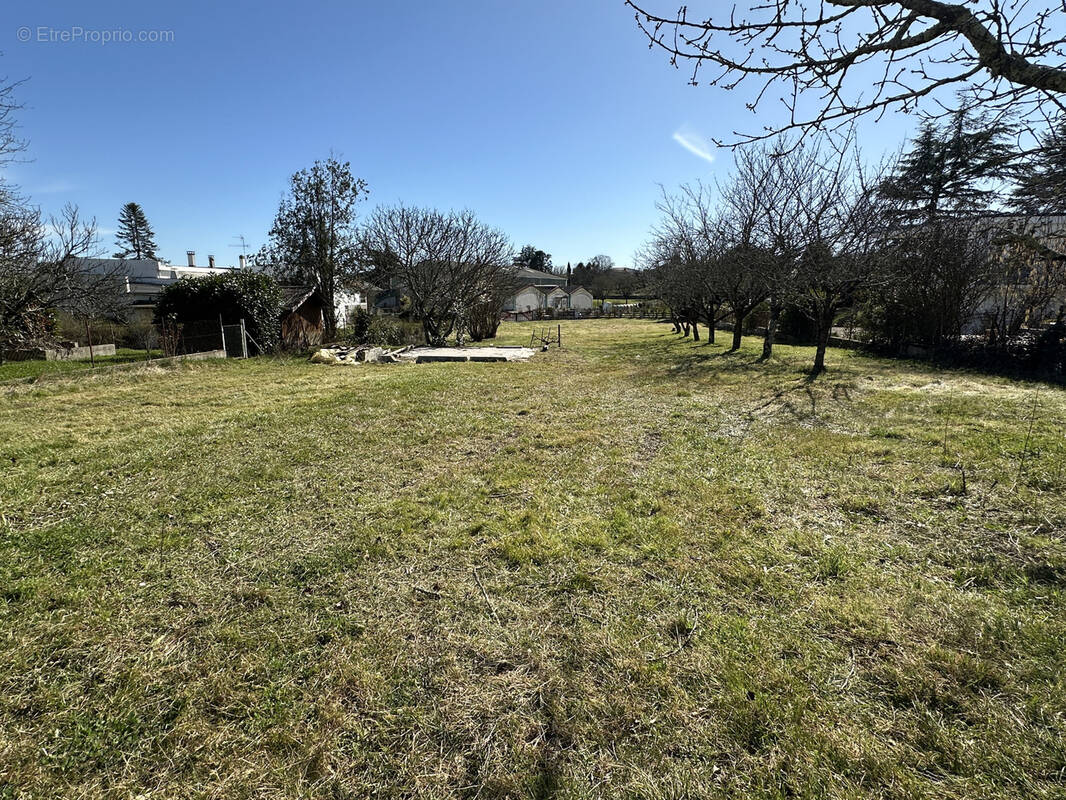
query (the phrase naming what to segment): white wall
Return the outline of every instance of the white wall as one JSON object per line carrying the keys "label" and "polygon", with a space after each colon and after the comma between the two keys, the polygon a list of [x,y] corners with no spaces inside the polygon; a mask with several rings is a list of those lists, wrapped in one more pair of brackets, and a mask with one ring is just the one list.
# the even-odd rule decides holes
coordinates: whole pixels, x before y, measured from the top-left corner
{"label": "white wall", "polygon": [[591,310],[593,307],[593,296],[586,290],[582,289],[574,292],[570,295],[570,308],[578,310]]}
{"label": "white wall", "polygon": [[366,309],[366,302],[364,297],[358,292],[352,292],[336,291],[334,296],[335,306],[335,316],[338,326],[342,326],[346,324],[350,316],[357,308]]}
{"label": "white wall", "polygon": [[531,309],[536,309],[544,307],[544,296],[540,291],[533,287],[527,287],[520,290],[514,299],[514,311],[521,312]]}
{"label": "white wall", "polygon": [[545,306],[549,308],[565,309],[569,308],[568,295],[561,289],[554,289],[545,296]]}

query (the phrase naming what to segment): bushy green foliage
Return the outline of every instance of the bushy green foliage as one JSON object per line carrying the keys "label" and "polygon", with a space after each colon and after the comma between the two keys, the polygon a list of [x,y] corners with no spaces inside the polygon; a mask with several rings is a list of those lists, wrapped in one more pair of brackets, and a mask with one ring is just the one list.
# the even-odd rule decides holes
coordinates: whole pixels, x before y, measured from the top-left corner
{"label": "bushy green foliage", "polygon": [[225,324],[235,324],[244,318],[247,332],[264,351],[274,352],[280,344],[281,291],[277,282],[272,276],[250,270],[236,270],[195,278],[184,278],[165,287],[160,296],[156,309],[156,321],[171,320],[184,323],[222,318]]}
{"label": "bushy green foliage", "polygon": [[382,314],[371,314],[362,309],[355,309],[350,318],[350,327],[348,338],[352,343],[391,346],[422,343],[422,329],[419,324]]}
{"label": "bushy green foliage", "polygon": [[368,341],[368,335],[372,317],[367,311],[361,308],[355,308],[351,313],[349,317],[349,337],[353,342],[360,343],[364,343]]}

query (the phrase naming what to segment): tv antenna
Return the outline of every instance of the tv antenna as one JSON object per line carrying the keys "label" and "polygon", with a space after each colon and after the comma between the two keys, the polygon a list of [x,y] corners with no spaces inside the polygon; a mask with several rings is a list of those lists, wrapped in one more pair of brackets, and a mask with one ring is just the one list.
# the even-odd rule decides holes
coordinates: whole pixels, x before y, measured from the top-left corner
{"label": "tv antenna", "polygon": [[241,248],[242,254],[246,254],[250,248],[246,241],[245,237],[242,235],[236,235],[232,238],[240,239],[240,244],[230,244],[229,247],[236,247]]}

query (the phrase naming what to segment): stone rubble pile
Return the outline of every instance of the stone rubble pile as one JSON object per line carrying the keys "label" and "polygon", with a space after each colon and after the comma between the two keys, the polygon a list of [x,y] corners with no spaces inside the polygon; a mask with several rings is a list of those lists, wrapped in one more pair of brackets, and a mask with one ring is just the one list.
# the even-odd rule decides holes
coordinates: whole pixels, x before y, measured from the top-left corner
{"label": "stone rubble pile", "polygon": [[392,350],[367,345],[351,346],[333,345],[316,350],[311,356],[311,362],[332,365],[356,365],[360,363],[386,363],[411,362],[419,364],[442,362],[501,362],[526,361],[537,352],[531,348],[510,346],[452,347],[409,346]]}
{"label": "stone rubble pile", "polygon": [[406,347],[390,351],[383,348],[366,345],[356,345],[354,346],[332,346],[319,349],[310,356],[310,362],[331,365],[355,365],[361,363],[398,363],[399,355],[410,348]]}

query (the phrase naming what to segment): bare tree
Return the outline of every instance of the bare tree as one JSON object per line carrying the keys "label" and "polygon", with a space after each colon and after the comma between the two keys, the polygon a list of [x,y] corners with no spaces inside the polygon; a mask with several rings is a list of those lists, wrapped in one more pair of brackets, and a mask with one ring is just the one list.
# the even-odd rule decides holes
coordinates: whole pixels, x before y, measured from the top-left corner
{"label": "bare tree", "polygon": [[485,325],[476,319],[485,312],[485,306],[494,304],[513,279],[513,246],[503,231],[481,223],[471,211],[445,213],[435,210],[401,205],[377,208],[364,226],[361,248],[368,264],[386,272],[385,276],[395,288],[408,296],[412,315],[422,323],[427,343],[440,346],[454,333],[460,342],[473,329],[480,336]]}
{"label": "bare tree", "polygon": [[770,278],[777,263],[770,246],[767,211],[775,206],[777,185],[775,179],[778,173],[772,159],[754,157],[741,153],[730,179],[718,186],[722,197],[720,223],[728,247],[722,256],[719,271],[719,289],[733,318],[732,351],[740,349],[744,323],[747,316],[766,300],[771,292]]}
{"label": "bare tree", "polygon": [[[14,91],[19,84],[0,79],[0,165],[8,164],[17,158],[17,154],[25,150],[25,142],[18,137],[16,129],[17,124],[16,113],[21,107],[15,100]],[[9,205],[17,194],[6,182],[0,173],[0,205]]]}
{"label": "bare tree", "polygon": [[1037,326],[1053,319],[1059,311],[1059,305],[1066,296],[1066,259],[1060,254],[1066,251],[1066,234],[1058,226],[1055,217],[1019,218],[1000,220],[993,234],[993,253],[991,261],[993,279],[980,307],[994,344],[1005,344],[1026,326]]}
{"label": "bare tree", "polygon": [[120,316],[125,309],[125,294],[116,271],[95,271],[87,258],[99,251],[95,220],[84,220],[75,206],[67,205],[60,214],[43,223],[39,209],[10,202],[0,208],[0,361],[5,351],[44,347],[55,343],[54,312],[62,311],[76,317]]}
{"label": "bare tree", "polygon": [[883,248],[885,218],[882,197],[878,190],[881,177],[865,175],[857,153],[847,150],[831,153],[811,148],[805,155],[812,167],[804,170],[801,159],[792,163],[804,172],[788,182],[796,188],[797,240],[803,244],[803,251],[796,263],[793,301],[815,324],[816,350],[812,376],[824,371],[827,346],[837,314],[853,304],[860,293],[884,284],[887,279]]}
{"label": "bare tree", "polygon": [[782,313],[788,305],[797,303],[797,294],[801,289],[799,264],[807,246],[805,216],[810,200],[808,191],[812,184],[816,185],[824,168],[818,147],[809,142],[796,142],[780,136],[775,140],[737,150],[735,154],[736,166],[732,181],[734,194],[752,197],[751,204],[757,208],[758,240],[763,250],[763,256],[752,264],[760,273],[760,282],[768,300],[768,318],[763,342],[762,361],[771,358]]}
{"label": "bare tree", "polygon": [[732,90],[748,79],[755,83],[749,108],[755,110],[767,96],[778,95],[787,113],[786,121],[759,134],[735,134],[741,142],[769,137],[785,129],[825,130],[867,114],[880,115],[891,109],[946,111],[941,90],[956,91],[958,108],[1015,113],[1045,120],[1063,110],[1066,85],[1066,4],[1034,5],[1014,0],[827,0],[812,4],[775,0],[751,4],[747,9],[726,4],[700,18],[686,5],[673,14],[651,8],[644,0],[626,0],[651,47],[665,51],[676,68],[682,62],[692,65],[691,84],[709,69],[709,84]]}
{"label": "bare tree", "polygon": [[698,325],[702,322],[707,325],[709,342],[715,342],[715,327],[723,301],[718,289],[718,268],[723,248],[709,193],[702,185],[684,186],[676,196],[664,191],[657,205],[661,217],[640,257],[652,278],[652,287],[670,310],[675,323],[675,330],[687,336],[691,333],[697,342],[700,338]]}
{"label": "bare tree", "polygon": [[[118,316],[125,308],[125,296],[116,273],[94,271],[85,259],[99,250],[95,220],[83,220],[76,206],[68,205],[57,215],[45,221],[40,211],[0,175],[0,363],[9,351],[47,346],[55,343],[55,312],[60,311],[83,317],[111,315]],[[0,167],[12,162],[26,145],[17,137],[15,114],[19,107],[12,96],[16,84],[0,82]]]}

